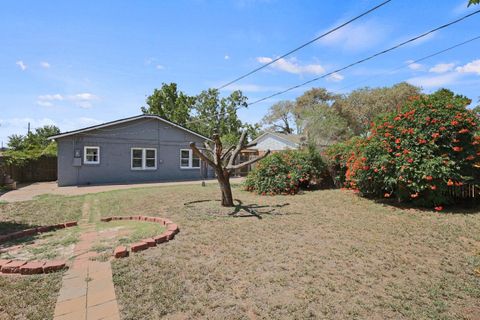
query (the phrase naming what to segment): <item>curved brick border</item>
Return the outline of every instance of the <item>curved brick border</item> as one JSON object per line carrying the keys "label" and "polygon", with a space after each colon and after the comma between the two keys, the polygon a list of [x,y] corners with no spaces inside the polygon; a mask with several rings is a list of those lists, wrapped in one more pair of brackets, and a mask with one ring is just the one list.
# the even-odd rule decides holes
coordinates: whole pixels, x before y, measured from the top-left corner
{"label": "curved brick border", "polygon": [[27,229],[4,235],[0,235],[0,243],[3,243],[9,241],[14,240],[25,237],[56,230],[65,228],[70,227],[77,226],[77,221],[71,221],[65,223],[34,228]]}
{"label": "curved brick border", "polygon": [[[160,235],[145,239],[139,242],[131,244],[130,247],[131,252],[138,252],[168,241],[173,240],[175,236],[180,230],[177,224],[173,223],[171,220],[157,217],[141,216],[115,216],[111,217],[103,218],[100,221],[107,222],[118,220],[133,220],[149,222],[159,223],[167,227],[167,230]],[[121,258],[126,257],[130,254],[126,246],[119,246],[115,248],[113,255],[116,258]]]}
{"label": "curved brick border", "polygon": [[[0,270],[1,274],[20,274],[24,275],[48,273],[55,272],[64,269],[67,263],[63,260],[37,261],[23,261],[7,259],[0,259]],[[25,237],[69,227],[77,226],[77,221],[71,221],[65,223],[28,229],[0,236],[0,243],[18,239]]]}

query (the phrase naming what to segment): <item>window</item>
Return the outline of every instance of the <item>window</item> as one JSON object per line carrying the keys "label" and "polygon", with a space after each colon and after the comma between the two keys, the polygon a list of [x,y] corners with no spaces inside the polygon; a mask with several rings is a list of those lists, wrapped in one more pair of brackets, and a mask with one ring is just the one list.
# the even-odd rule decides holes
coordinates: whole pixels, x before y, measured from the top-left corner
{"label": "window", "polygon": [[200,168],[200,158],[196,155],[192,153],[194,152],[190,149],[181,149],[180,152],[180,167],[183,168]]}
{"label": "window", "polygon": [[156,149],[152,148],[131,148],[131,170],[155,170],[157,161],[156,156]]}
{"label": "window", "polygon": [[96,146],[85,146],[84,149],[84,164],[99,164],[100,162],[100,148]]}

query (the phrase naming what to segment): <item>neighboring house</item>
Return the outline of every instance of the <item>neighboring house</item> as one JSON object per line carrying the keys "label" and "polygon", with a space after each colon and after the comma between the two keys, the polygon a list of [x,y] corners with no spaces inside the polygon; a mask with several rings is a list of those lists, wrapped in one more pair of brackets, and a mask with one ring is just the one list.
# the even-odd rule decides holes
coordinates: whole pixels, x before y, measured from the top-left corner
{"label": "neighboring house", "polygon": [[208,138],[181,126],[154,115],[139,115],[69,132],[62,133],[49,138],[58,142],[58,186],[112,183],[128,183],[162,181],[175,181],[199,179],[213,177],[210,169],[195,156],[189,146],[190,141],[202,145]]}
{"label": "neighboring house", "polygon": [[301,147],[302,141],[302,136],[298,135],[290,134],[286,134],[268,131],[266,131],[258,137],[251,142],[258,144],[252,148],[258,150],[260,154],[266,150],[277,151],[293,149],[297,149]]}
{"label": "neighboring house", "polygon": [[[299,149],[302,146],[303,140],[302,136],[299,135],[278,133],[276,132],[266,131],[250,143],[257,143],[257,145],[248,149],[242,151],[238,159],[239,163],[244,162],[263,154],[268,150],[275,152],[285,150]],[[241,169],[235,171],[235,175],[244,176],[255,167],[255,164],[244,167]]]}

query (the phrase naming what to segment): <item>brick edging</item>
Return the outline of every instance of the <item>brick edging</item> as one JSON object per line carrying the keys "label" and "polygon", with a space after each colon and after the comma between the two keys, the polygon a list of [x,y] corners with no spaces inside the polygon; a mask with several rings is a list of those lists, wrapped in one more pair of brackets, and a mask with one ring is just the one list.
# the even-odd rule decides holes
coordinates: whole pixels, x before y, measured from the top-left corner
{"label": "brick edging", "polygon": [[70,221],[63,223],[54,225],[42,226],[34,228],[27,229],[11,233],[4,235],[0,235],[0,244],[9,241],[19,239],[24,237],[36,235],[36,234],[43,233],[65,228],[76,226],[78,225],[77,221]]}
{"label": "brick edging", "polygon": [[[66,268],[66,261],[62,260],[34,261],[24,261],[8,259],[0,259],[0,274],[19,274],[26,275],[48,273],[59,271]],[[70,221],[65,223],[34,228],[27,229],[1,236],[0,237],[0,243],[18,239],[25,237],[69,227],[77,226],[77,221]]]}
{"label": "brick edging", "polygon": [[[142,241],[136,243],[130,244],[130,252],[137,252],[145,250],[151,247],[154,247],[158,244],[164,243],[173,240],[176,234],[180,232],[179,226],[171,221],[171,220],[158,217],[142,216],[136,215],[134,216],[114,216],[100,219],[104,222],[108,222],[118,220],[133,220],[149,222],[159,223],[167,227],[167,230],[160,235],[145,239],[141,240]],[[120,258],[127,257],[129,254],[128,248],[125,246],[119,246],[115,248],[113,255],[116,258]]]}

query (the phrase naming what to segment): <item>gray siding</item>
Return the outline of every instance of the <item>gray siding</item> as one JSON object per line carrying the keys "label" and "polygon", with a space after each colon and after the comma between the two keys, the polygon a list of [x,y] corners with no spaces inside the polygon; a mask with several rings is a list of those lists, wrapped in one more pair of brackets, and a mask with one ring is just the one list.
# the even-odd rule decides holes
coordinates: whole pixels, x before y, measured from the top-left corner
{"label": "gray siding", "polygon": [[[201,179],[204,173],[203,169],[180,169],[180,149],[189,149],[189,142],[193,141],[199,144],[203,144],[202,138],[157,119],[141,119],[57,139],[58,145],[58,186],[112,183],[125,183],[186,180]],[[131,170],[131,148],[157,148],[157,168],[153,170]],[[84,164],[84,146],[100,146],[100,164]],[[81,159],[74,160],[75,150],[80,151]],[[211,169],[208,176],[212,176]]]}
{"label": "gray siding", "polygon": [[267,133],[257,141],[257,145],[254,148],[260,151],[264,151],[269,150],[274,151],[294,149],[296,149],[299,147],[295,143],[288,141]]}

